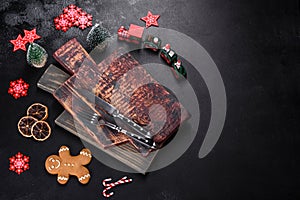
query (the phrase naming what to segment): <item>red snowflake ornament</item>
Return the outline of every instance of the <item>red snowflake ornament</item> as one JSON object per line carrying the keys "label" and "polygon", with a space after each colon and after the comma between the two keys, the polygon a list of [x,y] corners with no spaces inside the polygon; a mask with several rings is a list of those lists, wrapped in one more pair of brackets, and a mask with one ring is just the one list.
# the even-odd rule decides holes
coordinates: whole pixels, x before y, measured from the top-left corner
{"label": "red snowflake ornament", "polygon": [[54,19],[55,28],[58,30],[61,30],[65,32],[71,27],[74,26],[76,26],[83,30],[84,29],[88,27],[92,26],[92,15],[88,14],[78,7],[76,5],[70,4],[70,5],[64,8],[63,10],[63,14],[62,14]]}
{"label": "red snowflake ornament", "polygon": [[9,41],[14,45],[13,53],[14,52],[19,49],[26,51],[26,47],[25,45],[27,42],[27,40],[24,40],[20,34],[19,34],[17,38],[18,39],[12,40]]}
{"label": "red snowflake ornament", "polygon": [[10,88],[8,89],[8,93],[12,95],[15,99],[17,99],[23,96],[26,96],[27,95],[28,87],[29,89],[29,84],[27,84],[27,83],[23,81],[24,80],[20,78],[20,79],[13,81],[10,82]]}
{"label": "red snowflake ornament", "polygon": [[77,20],[80,15],[80,14],[82,11],[82,9],[72,4],[70,5],[65,8],[64,8],[63,12],[68,16],[68,20],[73,23]]}
{"label": "red snowflake ornament", "polygon": [[61,30],[65,32],[71,27],[72,27],[72,23],[69,19],[68,15],[66,14],[62,14],[58,17],[54,18],[54,21],[55,27],[57,30]]}
{"label": "red snowflake ornament", "polygon": [[153,15],[149,10],[147,16],[141,18],[141,20],[146,22],[146,28],[147,28],[153,25],[154,26],[158,26],[158,22],[157,21],[160,16],[161,15]]}
{"label": "red snowflake ornament", "polygon": [[84,29],[90,26],[92,26],[92,15],[88,14],[85,12],[81,12],[79,17],[78,17],[77,21],[74,22],[74,25],[77,26],[83,30]]}
{"label": "red snowflake ornament", "polygon": [[40,36],[36,34],[36,29],[34,29],[30,31],[26,30],[24,30],[24,33],[25,35],[23,39],[24,40],[28,41],[30,43],[34,42],[34,40],[41,38]]}
{"label": "red snowflake ornament", "polygon": [[10,165],[9,170],[13,171],[17,173],[19,175],[23,172],[29,169],[29,159],[30,159],[29,157],[24,155],[19,152],[14,156],[13,155],[10,159],[9,157]]}

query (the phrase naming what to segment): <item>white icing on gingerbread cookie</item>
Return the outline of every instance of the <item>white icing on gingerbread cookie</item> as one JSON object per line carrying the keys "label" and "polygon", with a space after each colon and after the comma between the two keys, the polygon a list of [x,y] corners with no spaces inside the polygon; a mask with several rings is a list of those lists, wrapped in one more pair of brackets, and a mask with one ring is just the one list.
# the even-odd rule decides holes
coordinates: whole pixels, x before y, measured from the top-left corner
{"label": "white icing on gingerbread cookie", "polygon": [[51,174],[58,174],[57,181],[61,184],[66,184],[69,179],[69,175],[72,175],[77,177],[80,183],[84,184],[88,183],[91,176],[88,170],[84,165],[87,165],[91,160],[92,156],[90,150],[86,149],[81,150],[81,152],[76,156],[71,156],[70,153],[69,148],[65,146],[62,146],[59,150],[59,156],[55,155],[52,155],[47,158],[45,162],[45,167],[47,171]]}

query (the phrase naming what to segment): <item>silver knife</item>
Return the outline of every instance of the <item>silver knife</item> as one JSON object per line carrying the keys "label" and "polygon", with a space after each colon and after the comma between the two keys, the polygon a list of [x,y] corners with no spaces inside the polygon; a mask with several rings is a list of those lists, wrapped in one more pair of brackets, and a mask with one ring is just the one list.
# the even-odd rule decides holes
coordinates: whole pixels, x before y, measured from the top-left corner
{"label": "silver knife", "polygon": [[78,92],[89,101],[100,107],[104,110],[110,115],[114,117],[119,119],[131,127],[141,135],[149,139],[152,139],[151,134],[151,133],[136,123],[130,119],[121,114],[118,109],[113,106],[91,92],[85,89],[79,89]]}
{"label": "silver knife", "polygon": [[[149,139],[141,137],[140,136],[128,131],[117,125],[109,122],[106,122],[102,119],[102,121],[104,121],[102,124],[100,123],[97,125],[103,125],[107,126],[112,129],[122,133],[128,136],[139,143],[143,145],[152,149],[157,149],[156,143],[151,139]],[[98,121],[101,122],[101,120]]]}
{"label": "silver knife", "polygon": [[[100,114],[100,115],[94,112],[86,103],[86,102],[81,99],[77,102],[75,99],[76,103],[80,108],[85,108],[76,110],[76,114],[79,119],[80,120],[93,132],[96,137],[101,140],[100,135],[97,129],[95,129],[95,126],[90,126],[92,125],[101,126],[105,126],[118,132],[122,133],[126,135],[140,144],[141,144],[146,147],[153,149],[157,149],[157,146],[155,142],[151,139],[149,139],[126,130],[119,126],[115,124],[114,117],[110,115],[101,109],[97,109]],[[88,108],[84,107],[88,106]]]}

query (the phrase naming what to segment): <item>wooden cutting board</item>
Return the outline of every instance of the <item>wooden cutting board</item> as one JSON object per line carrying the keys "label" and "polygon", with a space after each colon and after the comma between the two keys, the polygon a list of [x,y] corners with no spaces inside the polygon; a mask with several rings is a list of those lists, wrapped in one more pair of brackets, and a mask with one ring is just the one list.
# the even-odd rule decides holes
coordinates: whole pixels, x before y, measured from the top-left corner
{"label": "wooden cutting board", "polygon": [[[79,131],[74,130],[73,124],[69,123],[73,117],[79,123],[82,130],[79,137],[83,138],[99,148],[103,149],[110,146],[107,150],[118,149],[123,145],[125,150],[123,153],[119,151],[109,154],[128,165],[132,165],[132,160],[138,160],[139,164],[131,167],[142,173],[146,172],[156,152],[152,152],[146,157],[143,156],[150,151],[121,134],[113,132],[107,129],[92,130],[83,123],[78,117],[76,113],[82,108],[73,102],[84,100],[77,92],[80,88],[91,90],[97,95],[118,108],[124,115],[133,119],[137,122],[144,125],[154,134],[154,139],[157,143],[162,144],[171,136],[175,133],[181,122],[187,119],[189,115],[172,93],[168,91],[152,78],[150,74],[129,54],[122,51],[118,50],[97,65],[90,56],[76,40],[72,39],[55,52],[54,56],[57,61],[62,64],[64,68],[74,75],[66,80],[66,75],[61,73],[53,66],[47,70],[39,82],[39,87],[44,88],[54,88],[59,85],[58,82],[64,82],[53,94],[71,115],[63,114],[55,121],[60,125],[77,135]],[[162,105],[151,110],[151,121],[149,115],[149,108],[155,107],[154,104]],[[96,112],[90,102],[86,102],[90,109]],[[134,150],[145,154],[143,155],[134,153],[130,155]],[[125,161],[122,154],[128,154]],[[57,76],[61,79],[55,81]],[[162,112],[162,106],[166,112]],[[159,131],[154,129],[160,127]],[[118,148],[114,148],[117,144]]]}

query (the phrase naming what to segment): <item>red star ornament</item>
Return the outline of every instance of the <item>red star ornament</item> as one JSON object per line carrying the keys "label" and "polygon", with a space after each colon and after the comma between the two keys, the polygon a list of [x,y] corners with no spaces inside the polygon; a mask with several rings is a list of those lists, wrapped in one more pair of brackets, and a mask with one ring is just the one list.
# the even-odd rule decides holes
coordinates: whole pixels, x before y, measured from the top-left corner
{"label": "red star ornament", "polygon": [[158,26],[158,22],[157,21],[160,16],[161,15],[153,15],[149,10],[147,16],[141,18],[141,20],[146,22],[146,28],[147,28],[153,25],[154,26]]}
{"label": "red star ornament", "polygon": [[24,30],[24,32],[25,36],[24,36],[23,40],[27,40],[30,44],[31,43],[35,40],[41,38],[40,36],[36,34],[36,29],[34,29],[30,31],[26,30]]}
{"label": "red star ornament", "polygon": [[14,47],[13,52],[17,51],[19,49],[26,51],[26,47],[25,45],[28,41],[23,39],[20,34],[19,34],[17,38],[18,39],[12,40],[9,41],[14,45]]}

